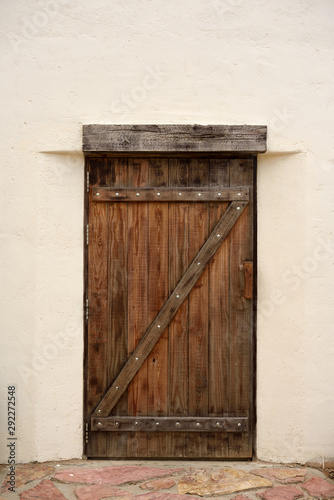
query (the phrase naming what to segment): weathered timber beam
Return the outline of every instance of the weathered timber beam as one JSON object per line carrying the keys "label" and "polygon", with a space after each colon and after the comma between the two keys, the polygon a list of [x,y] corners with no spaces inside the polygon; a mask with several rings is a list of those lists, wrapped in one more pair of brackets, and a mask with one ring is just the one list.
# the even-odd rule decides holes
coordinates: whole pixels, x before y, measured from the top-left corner
{"label": "weathered timber beam", "polygon": [[209,152],[258,154],[266,152],[267,127],[259,125],[139,125],[83,125],[83,153],[106,152],[135,152],[139,153],[148,152]]}
{"label": "weathered timber beam", "polygon": [[91,430],[96,431],[129,432],[186,432],[248,432],[248,417],[132,417],[114,416],[112,417],[93,417],[91,423]]}
{"label": "weathered timber beam", "polygon": [[214,186],[214,188],[171,188],[167,187],[151,188],[113,188],[98,186],[92,188],[92,193],[93,201],[98,202],[110,201],[117,202],[125,201],[142,202],[148,201],[167,202],[180,202],[189,201],[193,202],[216,201],[249,201],[249,188],[227,188]]}

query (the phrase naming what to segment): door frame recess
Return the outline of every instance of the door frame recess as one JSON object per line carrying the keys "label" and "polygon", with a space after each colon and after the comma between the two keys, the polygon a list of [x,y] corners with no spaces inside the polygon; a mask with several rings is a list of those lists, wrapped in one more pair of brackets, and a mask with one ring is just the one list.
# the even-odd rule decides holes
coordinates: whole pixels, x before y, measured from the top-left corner
{"label": "door frame recess", "polygon": [[[171,157],[188,157],[205,156],[209,158],[220,158],[229,156],[254,159],[254,283],[253,309],[253,364],[252,368],[253,378],[253,456],[256,456],[255,444],[256,440],[256,349],[257,271],[257,222],[256,163],[257,155],[267,152],[267,126],[261,125],[119,125],[106,125],[92,124],[83,126],[83,152],[86,157],[99,156],[148,157],[152,156]],[[88,228],[89,174],[86,161],[85,164],[84,230],[84,295],[83,299],[84,321],[84,390],[83,413],[84,417],[83,436],[83,456],[86,456],[86,444],[90,415],[86,415],[86,400],[87,396],[86,387],[87,365],[88,327],[88,317],[89,311],[87,302],[88,282]]]}

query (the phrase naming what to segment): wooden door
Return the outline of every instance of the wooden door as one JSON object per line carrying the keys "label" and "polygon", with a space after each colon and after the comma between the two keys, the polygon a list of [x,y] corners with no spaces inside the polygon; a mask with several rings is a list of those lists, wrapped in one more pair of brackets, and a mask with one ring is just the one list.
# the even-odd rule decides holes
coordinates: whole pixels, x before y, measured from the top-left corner
{"label": "wooden door", "polygon": [[252,457],[253,416],[253,262],[254,258],[253,213],[255,158],[123,157],[105,157],[86,157],[89,180],[87,210],[88,231],[86,296],[87,302],[85,372],[86,453],[89,457],[234,458],[248,458]]}

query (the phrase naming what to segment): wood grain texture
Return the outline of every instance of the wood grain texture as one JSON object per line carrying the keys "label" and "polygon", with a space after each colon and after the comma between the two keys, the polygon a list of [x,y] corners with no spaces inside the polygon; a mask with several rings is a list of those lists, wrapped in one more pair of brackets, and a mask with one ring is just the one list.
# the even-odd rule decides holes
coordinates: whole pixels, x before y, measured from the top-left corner
{"label": "wood grain texture", "polygon": [[[253,196],[251,192],[250,202],[239,219],[230,235],[230,361],[230,368],[229,372],[230,382],[229,413],[244,416],[249,416],[250,410],[250,401],[252,397],[252,331],[253,327],[252,308],[252,302],[243,298],[244,286],[244,275],[242,267],[243,261],[253,261],[253,242],[252,238],[253,214]],[[230,181],[230,186],[253,185],[253,160],[231,160]],[[241,435],[230,434],[229,439],[229,458],[246,458],[252,455],[251,442],[251,432]]]}
{"label": "wood grain texture", "polygon": [[[178,437],[182,433],[186,432],[197,433],[204,431],[218,433],[240,433],[248,431],[248,417],[180,417],[129,417],[117,416],[113,417],[93,418],[92,423],[93,430],[108,431],[115,433],[126,432],[136,432],[139,430],[146,432],[154,433],[152,439],[156,439],[155,433],[176,432]],[[166,456],[164,449],[160,449],[161,454]]]}
{"label": "wood grain texture", "polygon": [[[148,274],[148,325],[152,322],[168,298],[168,203],[149,203],[149,251]],[[168,398],[168,329],[166,329],[150,353],[148,360],[148,388],[147,392],[148,402],[148,415],[167,415]],[[168,185],[168,159],[149,159],[149,185],[162,188]],[[157,435],[150,433],[148,437],[148,457],[154,457],[163,455],[168,456],[169,452],[169,435],[160,433]]]}
{"label": "wood grain texture", "polygon": [[[228,397],[227,391],[228,385],[228,356],[227,356],[229,344],[229,293],[228,288],[229,282],[228,278],[229,260],[229,240],[226,239],[216,253],[209,266],[209,354],[209,415],[220,415],[227,411]],[[229,184],[229,160],[210,160],[210,184],[213,188],[219,184],[224,184],[225,186]],[[228,207],[228,203],[211,203],[210,210],[210,226],[214,226]]]}
{"label": "wood grain texture", "polygon": [[[201,186],[197,188],[193,187],[176,188],[166,187],[159,187],[159,189],[150,187],[144,188],[116,188],[96,187],[92,188],[92,194],[94,202],[103,202],[107,201],[120,202],[128,201],[139,202],[145,202],[150,201],[159,202],[183,202],[187,201],[196,202],[215,201],[219,202],[226,201],[247,201],[249,198],[249,192],[248,188],[227,188],[218,184],[214,188],[210,187],[205,188]],[[167,160],[160,159],[158,163],[167,162]],[[149,160],[152,162],[155,160]],[[168,176],[168,170],[166,172]]]}
{"label": "wood grain texture", "polygon": [[[88,250],[87,239],[84,243],[83,253],[84,263],[83,269],[84,271],[84,282],[83,305],[83,313],[84,327],[83,331],[84,335],[83,354],[83,385],[84,389],[83,400],[83,423],[82,428],[83,450],[83,456],[86,457],[88,452],[90,425],[90,420],[91,412],[88,406],[88,399],[89,395],[88,386],[88,367],[89,345],[89,315],[87,318],[87,311],[86,307],[89,293],[88,286],[89,269]],[[84,210],[83,233],[86,237],[86,231],[88,226],[89,216],[89,193],[90,189],[89,182],[90,158],[85,158],[84,190]]]}
{"label": "wood grain texture", "polygon": [[[148,244],[149,231],[148,224],[148,204],[136,203],[128,206],[128,333],[128,354],[132,353],[142,338],[146,330],[148,322],[148,253],[149,249]],[[147,388],[148,382],[147,363],[145,359],[138,374],[134,377],[128,390],[128,414],[134,416],[147,415]],[[129,175],[129,185],[137,187],[146,186],[148,181],[148,161],[144,159],[128,159]],[[147,435],[142,433],[136,433],[128,436],[128,455],[135,457],[147,456]]]}
{"label": "wood grain texture", "polygon": [[[228,276],[229,270],[229,239],[226,239],[217,251],[209,266],[209,356],[208,365],[209,369],[208,396],[208,416],[220,416],[228,413],[229,361],[229,280]],[[210,185],[212,189],[222,185],[227,189],[229,185],[229,160],[222,159],[216,160],[210,159]],[[228,435],[210,433],[207,438],[208,444],[207,454],[210,458],[228,456]],[[210,203],[210,227],[216,224],[228,207],[228,203]]]}
{"label": "wood grain texture", "polygon": [[[196,283],[189,297],[189,416],[204,416],[208,414],[208,341],[208,328],[209,316],[208,307],[209,303],[208,290],[208,270],[205,270]],[[209,239],[209,203],[192,203],[189,207],[189,242],[188,246],[189,260],[193,259],[198,249],[206,240],[210,242],[220,232],[213,230]],[[189,185],[196,187],[203,185],[208,186],[209,182],[209,160],[192,160],[189,172]],[[206,454],[206,435],[201,434],[188,439],[188,448],[187,453],[197,454],[201,456]],[[199,256],[196,260],[202,264],[202,260]]]}
{"label": "wood grain texture", "polygon": [[231,153],[235,152],[262,153],[266,151],[266,143],[267,127],[251,125],[183,125],[83,125],[83,153],[96,152],[188,152],[226,152]]}
{"label": "wood grain texture", "polygon": [[[125,391],[131,381],[146,362],[148,356],[175,315],[178,309],[195,285],[218,248],[227,236],[247,205],[247,202],[232,202],[212,232],[210,236],[204,244],[183,276],[171,295],[145,333],[125,365],[111,386],[94,412],[95,417],[98,413],[102,416],[107,416]],[[199,334],[194,320],[194,341],[198,342]],[[199,375],[202,365],[200,358],[203,354],[198,352],[199,357],[197,361]],[[194,309],[194,315],[202,305],[197,303]],[[130,337],[130,324],[129,326],[129,339]],[[200,391],[196,388],[197,395]],[[202,287],[200,282],[198,289]],[[207,388],[207,382],[205,382],[205,388]]]}
{"label": "wood grain texture", "polygon": [[[117,375],[127,358],[127,317],[128,299],[127,278],[128,274],[127,263],[127,237],[128,233],[127,220],[127,204],[123,203],[109,204],[108,225],[108,253],[107,257],[108,279],[108,310],[107,314],[108,328],[108,341],[106,345],[106,353],[107,361],[106,368],[108,387]],[[109,179],[110,187],[126,186],[128,174],[126,158],[104,159],[109,165],[110,172]],[[127,433],[120,435],[111,434],[103,437],[107,440],[107,454],[116,457],[121,457],[127,449]],[[125,393],[113,410],[113,415],[127,415],[127,394]]]}
{"label": "wood grain texture", "polygon": [[[90,228],[90,244],[87,248],[88,269],[87,288],[90,304],[87,339],[87,366],[86,413],[91,425],[87,453],[88,457],[133,458],[218,458],[243,459],[252,457],[253,391],[252,299],[247,299],[251,285],[244,264],[253,263],[253,167],[255,160],[251,158],[147,157],[119,157],[115,155],[85,159],[91,174],[88,217]],[[223,200],[207,194],[204,199],[169,201],[167,191],[177,192],[179,188],[193,196],[197,192],[224,191]],[[104,397],[124,372],[130,361],[131,382],[117,389],[117,397],[103,407]],[[112,198],[111,192],[147,193],[145,201]],[[100,191],[107,194],[105,202],[99,204],[95,193]],[[165,199],[155,200],[157,189],[167,195]],[[239,200],[238,191],[248,200]],[[235,423],[241,419],[242,430]],[[228,202],[236,195],[238,201]],[[212,231],[209,241],[201,247]]]}
{"label": "wood grain texture", "polygon": [[251,300],[253,297],[253,262],[245,262],[243,263],[244,275],[244,284],[245,282],[244,288],[244,292],[243,297],[246,299]]}
{"label": "wood grain texture", "polygon": [[[87,389],[87,397],[88,415],[92,412],[103,396],[108,386],[108,373],[106,367],[108,363],[108,317],[107,313],[108,307],[108,270],[106,257],[108,253],[108,228],[109,206],[92,203],[90,192],[89,226],[90,242],[88,249],[88,257],[90,265],[88,284],[89,313],[88,328],[89,333],[87,354],[88,358]],[[111,177],[109,166],[103,159],[96,159],[90,174],[90,184],[108,185]],[[87,449],[88,456],[105,456],[107,452],[107,441],[100,433],[90,432],[90,438]]]}
{"label": "wood grain texture", "polygon": [[[168,399],[169,403],[168,414],[179,417],[188,415],[189,368],[188,323],[188,306],[189,298],[187,298],[180,307],[169,327],[169,370]],[[183,201],[182,203],[169,203],[169,292],[170,295],[189,266],[188,244],[189,224],[189,204]],[[183,188],[188,186],[188,180],[190,159],[169,159],[169,187],[177,186]],[[177,457],[185,457],[187,452],[188,433],[184,432],[171,433],[170,439],[171,455]]]}

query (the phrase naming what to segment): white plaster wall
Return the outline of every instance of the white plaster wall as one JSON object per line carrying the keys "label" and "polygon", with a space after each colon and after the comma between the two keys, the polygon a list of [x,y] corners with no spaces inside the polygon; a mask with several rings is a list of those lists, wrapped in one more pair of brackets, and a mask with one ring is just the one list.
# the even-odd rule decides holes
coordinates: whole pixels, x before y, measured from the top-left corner
{"label": "white plaster wall", "polygon": [[[141,123],[268,124],[268,153],[258,159],[259,258],[258,397],[257,453],[260,459],[287,462],[334,458],[334,418],[333,233],[334,160],[333,141],[333,30],[334,4],[332,0],[177,0],[97,0],[93,2],[86,0],[1,0],[1,41],[3,85],[1,95],[1,235],[1,393],[5,399],[7,385],[17,384],[18,406],[18,457],[19,461],[64,459],[82,456],[82,338],[83,158],[80,153],[82,123]],[[7,461],[5,409],[1,411],[1,461]]]}

